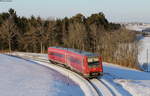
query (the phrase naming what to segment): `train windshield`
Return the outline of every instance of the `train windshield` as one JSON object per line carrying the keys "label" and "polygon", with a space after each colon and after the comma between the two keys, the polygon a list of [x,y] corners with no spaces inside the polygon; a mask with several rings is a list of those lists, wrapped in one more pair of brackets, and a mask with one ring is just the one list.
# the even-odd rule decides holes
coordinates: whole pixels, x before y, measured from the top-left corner
{"label": "train windshield", "polygon": [[97,57],[89,57],[88,60],[88,66],[91,67],[98,67],[100,65],[99,62],[99,58]]}

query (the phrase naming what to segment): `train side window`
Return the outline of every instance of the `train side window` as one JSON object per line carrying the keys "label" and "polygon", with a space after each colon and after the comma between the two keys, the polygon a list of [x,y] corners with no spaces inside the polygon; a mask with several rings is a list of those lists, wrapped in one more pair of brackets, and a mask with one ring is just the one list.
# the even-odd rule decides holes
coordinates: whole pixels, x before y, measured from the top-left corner
{"label": "train side window", "polygon": [[81,61],[78,59],[71,56],[69,58],[70,61],[77,64],[81,64]]}
{"label": "train side window", "polygon": [[50,52],[49,55],[53,55],[59,57],[64,58],[64,55],[59,53]]}

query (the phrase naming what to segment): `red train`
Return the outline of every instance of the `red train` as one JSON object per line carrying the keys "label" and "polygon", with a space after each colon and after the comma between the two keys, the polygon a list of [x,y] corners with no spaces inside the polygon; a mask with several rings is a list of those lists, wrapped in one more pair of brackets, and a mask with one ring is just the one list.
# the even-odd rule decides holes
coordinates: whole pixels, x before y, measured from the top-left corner
{"label": "red train", "polygon": [[49,47],[48,50],[48,58],[50,62],[62,64],[67,67],[71,69],[72,70],[77,71],[75,72],[79,73],[85,77],[90,78],[96,77],[102,75],[103,71],[102,60],[101,56],[98,55],[93,53],[82,51],[74,49],[69,48],[55,47]]}

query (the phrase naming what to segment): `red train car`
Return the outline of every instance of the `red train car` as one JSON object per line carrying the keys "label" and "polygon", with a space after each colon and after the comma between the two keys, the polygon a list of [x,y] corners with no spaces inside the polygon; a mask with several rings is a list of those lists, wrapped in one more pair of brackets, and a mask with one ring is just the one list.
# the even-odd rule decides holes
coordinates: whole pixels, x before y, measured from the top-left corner
{"label": "red train car", "polygon": [[100,75],[102,75],[103,71],[102,60],[101,56],[98,55],[93,53],[82,51],[74,49],[69,48],[55,47],[49,47],[48,50],[48,57],[49,61],[57,63],[62,64],[70,68],[70,69],[75,71],[81,74],[85,77],[90,78],[96,77]]}

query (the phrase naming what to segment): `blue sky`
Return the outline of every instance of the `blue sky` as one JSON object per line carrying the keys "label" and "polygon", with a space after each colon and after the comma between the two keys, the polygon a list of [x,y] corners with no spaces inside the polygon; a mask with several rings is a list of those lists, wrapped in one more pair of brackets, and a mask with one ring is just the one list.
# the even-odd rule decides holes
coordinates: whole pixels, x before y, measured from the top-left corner
{"label": "blue sky", "polygon": [[32,15],[44,17],[42,18],[55,17],[61,18],[67,16],[69,17],[74,15],[78,13],[81,13],[87,16],[91,15],[93,13],[103,12],[108,19],[109,21],[114,22],[136,22],[134,21],[141,22],[149,22],[150,24],[150,0],[12,0],[12,2],[0,2],[0,12],[5,12],[10,8],[12,8],[16,10],[18,15],[28,17]]}

